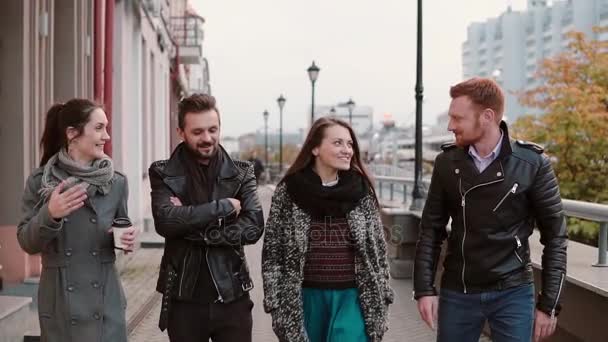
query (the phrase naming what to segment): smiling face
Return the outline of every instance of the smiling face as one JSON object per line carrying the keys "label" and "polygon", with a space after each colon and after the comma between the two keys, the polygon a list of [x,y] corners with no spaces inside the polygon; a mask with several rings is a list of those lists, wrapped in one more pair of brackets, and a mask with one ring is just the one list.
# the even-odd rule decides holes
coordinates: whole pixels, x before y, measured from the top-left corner
{"label": "smiling face", "polygon": [[81,133],[75,127],[68,127],[66,131],[69,144],[68,151],[72,158],[87,163],[106,157],[104,150],[105,143],[109,141],[110,137],[107,131],[108,120],[104,111],[100,108],[96,108],[91,113],[87,122],[83,127]]}
{"label": "smiling face", "polygon": [[468,96],[461,96],[452,100],[448,111],[449,119],[448,130],[454,133],[456,145],[462,147],[474,144],[481,139],[483,132],[480,120],[480,112]]}
{"label": "smiling face", "polygon": [[315,164],[324,168],[331,169],[336,171],[341,170],[349,170],[351,166],[351,160],[353,156],[353,140],[348,129],[339,125],[333,125],[325,129],[324,136],[319,146],[314,148],[312,152],[315,158]]}
{"label": "smiling face", "polygon": [[220,127],[219,116],[215,110],[207,110],[197,113],[190,112],[185,114],[184,119],[184,126],[183,130],[178,127],[178,132],[182,139],[190,150],[194,152],[198,157],[200,162],[205,164],[219,152],[219,145]]}

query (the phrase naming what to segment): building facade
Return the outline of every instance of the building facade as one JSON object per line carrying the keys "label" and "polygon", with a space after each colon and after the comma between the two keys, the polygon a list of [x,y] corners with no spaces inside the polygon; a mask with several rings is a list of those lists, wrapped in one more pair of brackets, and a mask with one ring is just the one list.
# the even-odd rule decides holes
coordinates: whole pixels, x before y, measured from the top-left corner
{"label": "building facade", "polygon": [[474,23],[468,26],[467,39],[462,45],[463,78],[466,79],[477,76],[494,78],[506,90],[506,103],[505,114],[508,120],[513,121],[523,114],[534,114],[535,110],[522,106],[518,100],[518,93],[537,87],[541,81],[535,76],[539,63],[544,59],[563,51],[568,45],[567,32],[574,30],[583,32],[590,38],[608,40],[608,32],[597,36],[592,30],[594,26],[608,26],[608,0],[566,0],[549,2],[545,0],[528,0],[526,11],[512,11],[510,7],[497,18],[491,18],[481,23]]}
{"label": "building facade", "polygon": [[197,79],[201,89],[208,89],[208,65],[202,56],[202,46],[199,55],[199,71],[180,73],[180,47],[176,41],[176,34],[171,25],[173,18],[190,16],[186,0],[99,0],[91,1],[69,0],[6,0],[0,2],[0,103],[2,110],[0,125],[0,156],[11,167],[4,167],[0,179],[0,260],[5,283],[19,282],[28,277],[36,277],[40,272],[40,260],[21,251],[16,240],[16,227],[21,215],[20,201],[26,179],[34,168],[38,166],[41,155],[39,143],[43,129],[46,110],[54,103],[77,97],[93,99],[104,105],[110,123],[111,144],[105,146],[115,162],[115,168],[127,176],[130,188],[129,210],[131,218],[137,226],[142,226],[149,210],[149,184],[146,176],[148,167],[152,161],[168,157],[172,147],[172,118],[176,111],[176,98],[192,92],[191,87]]}

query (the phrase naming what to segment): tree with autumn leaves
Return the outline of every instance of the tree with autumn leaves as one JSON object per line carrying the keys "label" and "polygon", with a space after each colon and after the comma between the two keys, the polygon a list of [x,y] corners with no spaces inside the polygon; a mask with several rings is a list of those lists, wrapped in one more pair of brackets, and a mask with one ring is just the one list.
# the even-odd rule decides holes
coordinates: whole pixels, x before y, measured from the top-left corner
{"label": "tree with autumn leaves", "polygon": [[[515,135],[520,138],[536,142],[545,146],[545,151],[550,157],[560,185],[561,194],[563,198],[600,203],[608,203],[608,42],[589,39],[581,32],[568,32],[569,44],[565,51],[553,57],[543,60],[537,73],[537,77],[542,80],[540,86],[521,94],[520,101],[526,106],[540,109],[543,114],[537,115],[526,115],[515,122],[513,128]],[[597,246],[599,223],[569,219],[570,238]],[[607,30],[598,28],[593,31],[598,34]]]}
{"label": "tree with autumn leaves", "polygon": [[[608,203],[608,42],[588,39],[581,32],[570,32],[568,48],[563,52],[542,62],[536,76],[542,80],[540,86],[521,94],[520,100],[525,105],[539,109],[545,114],[524,116],[514,123],[514,132],[518,137],[544,145],[546,153],[550,156],[560,184],[561,193],[563,198],[600,203]],[[597,34],[607,29],[594,29]]]}

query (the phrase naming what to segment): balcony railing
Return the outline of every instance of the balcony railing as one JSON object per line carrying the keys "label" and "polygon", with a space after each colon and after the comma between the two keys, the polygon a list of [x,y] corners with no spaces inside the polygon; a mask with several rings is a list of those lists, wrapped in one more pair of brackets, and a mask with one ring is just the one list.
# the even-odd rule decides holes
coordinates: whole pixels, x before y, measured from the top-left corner
{"label": "balcony railing", "polygon": [[171,29],[174,41],[178,46],[178,52],[180,63],[185,64],[200,64],[202,61],[202,44],[204,37],[204,32],[202,28],[204,21],[202,17],[191,15],[190,16],[172,17],[171,20]]}
{"label": "balcony railing", "polygon": [[180,17],[171,17],[171,29],[173,33],[173,36],[176,42],[180,47],[185,46],[201,46],[204,38],[204,33],[202,26],[204,22],[204,18],[197,16],[184,16]]}

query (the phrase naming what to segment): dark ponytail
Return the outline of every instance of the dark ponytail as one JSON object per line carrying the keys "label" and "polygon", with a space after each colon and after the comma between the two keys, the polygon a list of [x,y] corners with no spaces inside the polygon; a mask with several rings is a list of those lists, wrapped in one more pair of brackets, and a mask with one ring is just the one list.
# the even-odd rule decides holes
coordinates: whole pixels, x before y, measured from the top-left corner
{"label": "dark ponytail", "polygon": [[89,120],[91,112],[98,108],[102,108],[101,106],[89,100],[76,98],[69,101],[64,104],[60,103],[55,104],[50,107],[46,115],[44,131],[40,143],[43,154],[41,159],[40,166],[44,166],[52,156],[59,152],[63,148],[67,148],[68,143],[66,132],[67,128],[72,127],[78,130],[80,136],[83,132],[84,127]]}
{"label": "dark ponytail", "polygon": [[40,146],[43,151],[43,155],[41,159],[40,166],[45,165],[51,157],[61,149],[62,139],[62,133],[59,127],[59,114],[65,105],[62,103],[58,103],[51,106],[46,115],[44,131],[40,142]]}

